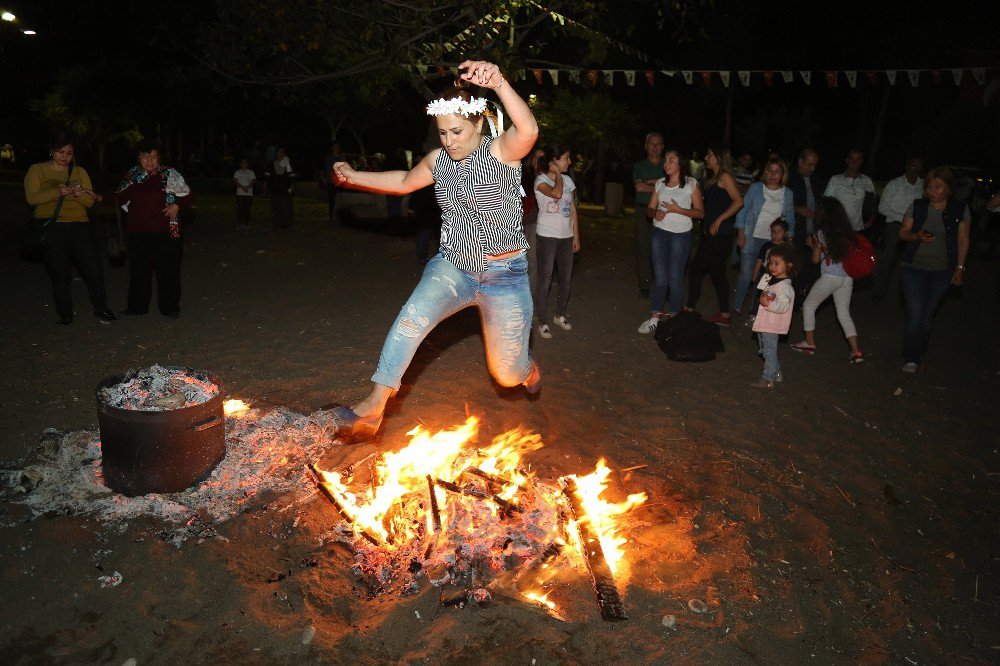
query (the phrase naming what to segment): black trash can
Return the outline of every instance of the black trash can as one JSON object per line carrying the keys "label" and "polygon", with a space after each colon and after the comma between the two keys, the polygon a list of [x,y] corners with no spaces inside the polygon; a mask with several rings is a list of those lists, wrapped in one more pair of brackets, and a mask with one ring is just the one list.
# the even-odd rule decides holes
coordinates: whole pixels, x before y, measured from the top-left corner
{"label": "black trash can", "polygon": [[129,380],[129,375],[120,375],[107,378],[99,384],[96,390],[102,451],[102,464],[105,484],[111,489],[126,496],[180,492],[207,478],[226,454],[222,384],[216,377],[188,368],[172,368],[211,382],[220,388],[218,393],[204,403],[163,411],[146,411],[118,408],[105,403],[101,396],[101,390]]}

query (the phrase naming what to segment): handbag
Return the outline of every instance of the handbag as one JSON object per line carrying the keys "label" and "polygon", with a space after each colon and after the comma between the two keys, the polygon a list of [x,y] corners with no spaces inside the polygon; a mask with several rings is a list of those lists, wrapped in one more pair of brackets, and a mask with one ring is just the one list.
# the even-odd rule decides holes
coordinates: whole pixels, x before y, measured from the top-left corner
{"label": "handbag", "polygon": [[[59,196],[53,214],[48,218],[30,218],[21,236],[21,251],[20,255],[23,260],[35,263],[43,262],[45,251],[50,248],[52,244],[47,237],[48,228],[58,219],[65,196]],[[68,170],[66,184],[70,181],[74,166],[71,162]]]}
{"label": "handbag", "polygon": [[122,226],[121,213],[119,206],[115,205],[115,218],[113,221],[109,219],[108,226],[107,253],[109,262],[112,267],[122,267],[128,262],[127,245]]}

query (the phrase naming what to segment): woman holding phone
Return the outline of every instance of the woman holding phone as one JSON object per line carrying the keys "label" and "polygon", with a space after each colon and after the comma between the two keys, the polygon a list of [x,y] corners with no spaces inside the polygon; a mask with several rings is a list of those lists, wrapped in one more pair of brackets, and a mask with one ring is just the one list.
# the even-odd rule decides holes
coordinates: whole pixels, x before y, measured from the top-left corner
{"label": "woman holding phone", "polygon": [[49,142],[49,160],[30,166],[24,180],[25,196],[35,219],[50,219],[45,236],[48,245],[43,251],[42,259],[51,280],[53,297],[58,317],[57,324],[70,325],[75,317],[71,291],[72,267],[76,266],[86,285],[95,317],[107,323],[117,318],[109,309],[101,262],[87,211],[95,202],[91,181],[85,169],[75,165],[73,140],[65,135],[59,135]]}

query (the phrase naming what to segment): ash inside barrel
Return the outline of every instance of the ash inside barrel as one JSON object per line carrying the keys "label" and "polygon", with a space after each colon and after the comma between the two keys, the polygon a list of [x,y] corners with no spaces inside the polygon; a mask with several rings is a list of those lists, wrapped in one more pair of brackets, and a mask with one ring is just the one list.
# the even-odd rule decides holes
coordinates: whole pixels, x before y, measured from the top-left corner
{"label": "ash inside barrel", "polygon": [[148,368],[131,371],[117,384],[101,389],[100,398],[103,403],[116,408],[141,411],[167,411],[188,407],[206,402],[219,394],[220,388],[204,374],[193,371],[187,368],[154,365]]}

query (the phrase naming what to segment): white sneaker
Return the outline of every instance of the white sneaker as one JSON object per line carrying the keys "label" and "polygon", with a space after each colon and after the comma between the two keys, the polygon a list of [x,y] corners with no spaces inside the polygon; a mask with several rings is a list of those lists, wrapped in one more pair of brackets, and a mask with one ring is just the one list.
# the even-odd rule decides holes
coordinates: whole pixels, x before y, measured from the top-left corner
{"label": "white sneaker", "polygon": [[917,372],[919,367],[917,363],[913,362],[906,362],[902,367],[902,371],[908,373],[912,374]]}
{"label": "white sneaker", "polygon": [[648,334],[653,332],[656,330],[659,320],[660,319],[654,318],[650,318],[641,324],[638,328],[638,332],[642,334]]}
{"label": "white sneaker", "polygon": [[782,382],[784,379],[783,374],[780,370],[776,375],[774,381],[777,382]]}
{"label": "white sneaker", "polygon": [[572,329],[572,325],[565,316],[557,316],[553,318],[553,323],[561,327],[562,329],[567,331]]}
{"label": "white sneaker", "polygon": [[540,324],[538,328],[539,335],[543,338],[547,339],[551,339],[552,335],[549,326],[545,324]]}

